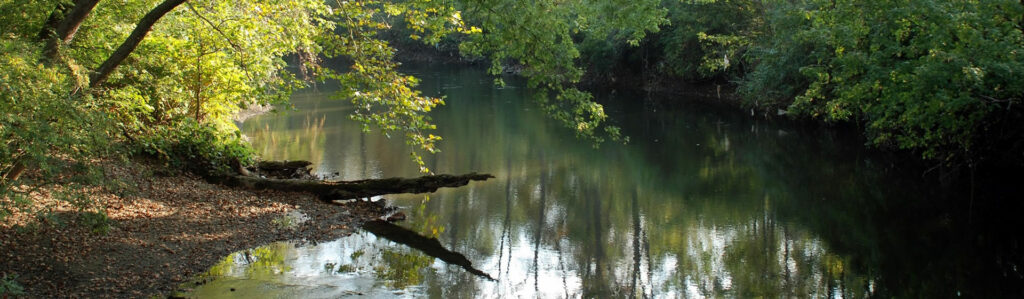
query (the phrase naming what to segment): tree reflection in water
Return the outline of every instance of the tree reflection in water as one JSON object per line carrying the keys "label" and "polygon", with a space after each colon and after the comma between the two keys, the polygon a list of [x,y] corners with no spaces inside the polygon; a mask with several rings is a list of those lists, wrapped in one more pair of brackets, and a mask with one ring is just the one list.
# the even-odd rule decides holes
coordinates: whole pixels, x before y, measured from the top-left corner
{"label": "tree reflection in water", "polygon": [[[423,79],[424,95],[446,95],[448,104],[432,115],[444,139],[440,153],[428,159],[431,169],[439,173],[487,172],[498,175],[498,179],[433,194],[427,202],[421,196],[392,196],[392,202],[409,210],[409,222],[400,224],[422,234],[436,236],[445,249],[463,255],[478,270],[492,274],[497,281],[483,279],[460,266],[443,263],[408,247],[363,234],[345,245],[372,253],[384,248],[433,260],[432,264],[408,263],[419,279],[405,292],[440,297],[879,297],[1024,296],[1019,237],[1012,230],[1022,225],[1020,203],[1005,203],[1021,191],[981,187],[972,206],[960,184],[925,184],[920,169],[864,149],[862,140],[833,131],[759,119],[706,106],[620,93],[605,101],[608,112],[632,141],[628,144],[606,144],[596,149],[573,138],[573,133],[547,121],[527,99],[530,93],[511,77],[507,88],[497,89],[478,69],[412,65],[408,71]],[[246,134],[270,127],[264,137],[252,138],[259,149],[269,140],[295,138],[310,146],[267,149],[266,159],[312,159],[322,172],[339,172],[344,179],[370,177],[415,176],[418,168],[407,160],[407,147],[399,141],[363,133],[345,116],[347,104],[310,98],[295,100],[298,112],[254,118],[242,125]],[[328,249],[314,247],[293,249],[312,260],[356,265],[357,270],[382,265],[380,253],[349,261]]]}

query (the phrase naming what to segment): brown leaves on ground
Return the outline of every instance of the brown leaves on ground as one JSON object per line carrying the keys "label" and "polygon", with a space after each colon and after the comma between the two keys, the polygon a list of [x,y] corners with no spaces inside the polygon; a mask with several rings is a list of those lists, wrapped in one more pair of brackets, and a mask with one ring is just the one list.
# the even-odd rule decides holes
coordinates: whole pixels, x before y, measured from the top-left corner
{"label": "brown leaves on ground", "polygon": [[[0,273],[19,275],[17,282],[24,286],[28,297],[149,297],[170,292],[193,276],[201,273],[230,253],[282,240],[332,240],[349,234],[362,222],[380,216],[380,210],[356,208],[346,214],[349,208],[325,204],[310,194],[239,190],[209,184],[193,176],[160,177],[149,174],[148,165],[106,165],[106,177],[125,180],[133,192],[118,192],[98,187],[86,191],[99,206],[105,207],[111,221],[110,231],[104,235],[93,233],[78,216],[78,209],[66,202],[54,199],[51,193],[60,186],[41,190],[32,194],[34,210],[48,210],[51,217],[39,217],[25,213],[15,214],[0,225]],[[284,228],[274,222],[293,210],[301,211],[310,219],[294,228]],[[23,229],[33,224],[35,229]],[[63,224],[48,223],[56,220]]]}

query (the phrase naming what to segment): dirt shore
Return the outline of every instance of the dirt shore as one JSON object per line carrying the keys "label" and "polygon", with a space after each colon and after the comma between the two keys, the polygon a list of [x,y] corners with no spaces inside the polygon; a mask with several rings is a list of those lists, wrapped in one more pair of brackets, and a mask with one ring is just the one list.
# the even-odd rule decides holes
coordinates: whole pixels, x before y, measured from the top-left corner
{"label": "dirt shore", "polygon": [[[85,191],[96,205],[105,208],[109,217],[107,233],[98,232],[75,206],[66,201],[56,199],[62,190],[61,186],[49,187],[32,193],[30,210],[16,213],[0,223],[0,275],[17,275],[16,282],[24,287],[24,298],[78,297],[132,298],[165,296],[194,276],[203,272],[230,253],[282,240],[300,240],[315,241],[330,240],[349,235],[362,223],[380,217],[381,211],[371,204],[339,206],[325,203],[308,194],[233,189],[211,184],[191,175],[160,176],[149,166],[128,162],[127,165],[106,165],[104,175],[111,180],[122,180],[124,188],[96,187]],[[289,219],[286,215],[295,215],[297,210],[310,219],[301,223]]]}

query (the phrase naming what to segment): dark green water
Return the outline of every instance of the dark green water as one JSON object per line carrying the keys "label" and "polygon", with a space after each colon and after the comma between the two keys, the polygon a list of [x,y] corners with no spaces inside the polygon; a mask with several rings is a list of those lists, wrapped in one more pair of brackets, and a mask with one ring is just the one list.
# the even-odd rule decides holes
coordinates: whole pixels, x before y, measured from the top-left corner
{"label": "dark green water", "polygon": [[[446,96],[447,105],[432,114],[442,136],[441,153],[424,158],[435,173],[486,172],[498,178],[428,195],[384,196],[391,204],[401,207],[410,219],[397,224],[419,247],[388,240],[397,238],[367,231],[329,243],[301,246],[279,243],[232,255],[210,272],[219,279],[194,290],[198,297],[265,297],[324,298],[345,296],[465,298],[482,297],[813,297],[1019,297],[1022,287],[1019,208],[998,201],[1019,202],[1014,191],[975,190],[974,201],[964,183],[939,184],[922,178],[923,170],[865,150],[860,140],[836,132],[756,119],[748,114],[709,107],[685,100],[622,94],[601,96],[611,115],[632,141],[627,144],[605,144],[596,149],[545,117],[528,100],[528,91],[512,77],[508,88],[496,88],[480,69],[432,65],[408,67],[407,73],[421,77],[424,94]],[[364,133],[348,117],[349,103],[329,100],[329,87],[294,95],[295,112],[257,116],[240,126],[265,159],[312,160],[321,175],[337,174],[343,179],[419,176],[402,139],[387,139],[377,133]],[[454,261],[453,254],[463,256],[470,264]],[[434,236],[439,242],[424,242]]]}

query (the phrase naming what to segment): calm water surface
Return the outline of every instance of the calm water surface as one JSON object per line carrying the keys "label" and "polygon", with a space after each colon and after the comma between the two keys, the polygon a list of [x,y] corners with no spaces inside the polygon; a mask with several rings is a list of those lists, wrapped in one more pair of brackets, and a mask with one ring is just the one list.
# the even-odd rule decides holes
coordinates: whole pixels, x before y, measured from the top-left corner
{"label": "calm water surface", "polygon": [[[599,97],[631,142],[594,147],[543,116],[527,99],[530,92],[512,77],[507,88],[496,88],[491,77],[475,68],[426,65],[407,67],[407,73],[423,78],[421,89],[426,95],[445,96],[447,104],[431,114],[443,139],[441,153],[424,157],[435,173],[486,172],[497,178],[427,195],[384,196],[390,204],[401,207],[410,219],[395,226],[381,225],[333,242],[301,246],[279,243],[234,254],[210,271],[216,280],[194,290],[198,297],[243,297],[328,298],[349,296],[462,298],[481,297],[769,297],[886,297],[1023,296],[1018,209],[992,209],[993,202],[1016,193],[975,191],[975,201],[961,183],[923,184],[922,169],[912,169],[863,149],[862,142],[835,132],[755,119],[746,114],[666,98],[652,99],[642,95],[613,94]],[[354,179],[420,175],[408,156],[409,147],[399,138],[388,139],[377,133],[364,133],[348,116],[352,107],[345,101],[330,101],[330,87],[297,93],[292,100],[297,111],[260,116],[246,121],[241,128],[265,159],[313,160],[318,174]]]}

